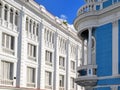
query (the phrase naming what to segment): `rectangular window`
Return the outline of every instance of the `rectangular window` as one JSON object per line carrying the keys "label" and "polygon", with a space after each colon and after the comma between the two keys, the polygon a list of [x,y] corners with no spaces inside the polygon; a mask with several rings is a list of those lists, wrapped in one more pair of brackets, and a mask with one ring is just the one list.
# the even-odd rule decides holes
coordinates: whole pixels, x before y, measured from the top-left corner
{"label": "rectangular window", "polygon": [[75,88],[74,83],[74,78],[70,78],[70,83],[71,89],[74,89]]}
{"label": "rectangular window", "polygon": [[5,61],[1,61],[1,78],[5,80],[13,80],[13,63]]}
{"label": "rectangular window", "polygon": [[59,66],[61,67],[65,67],[65,58],[60,56],[59,57]]}
{"label": "rectangular window", "polygon": [[29,67],[27,67],[27,82],[30,83],[35,83],[35,68]]}
{"label": "rectangular window", "polygon": [[71,70],[74,71],[75,69],[75,62],[73,61],[71,61]]}
{"label": "rectangular window", "polygon": [[28,56],[31,57],[35,58],[36,56],[36,46],[32,44],[28,43]]}
{"label": "rectangular window", "polygon": [[9,49],[14,50],[14,37],[10,35],[3,33],[2,36],[2,46]]}
{"label": "rectangular window", "polygon": [[60,75],[59,78],[59,87],[64,87],[64,75]]}
{"label": "rectangular window", "polygon": [[45,55],[45,61],[49,63],[52,63],[52,52],[46,50]]}
{"label": "rectangular window", "polygon": [[45,73],[45,85],[47,86],[51,86],[52,84],[52,73],[47,71]]}

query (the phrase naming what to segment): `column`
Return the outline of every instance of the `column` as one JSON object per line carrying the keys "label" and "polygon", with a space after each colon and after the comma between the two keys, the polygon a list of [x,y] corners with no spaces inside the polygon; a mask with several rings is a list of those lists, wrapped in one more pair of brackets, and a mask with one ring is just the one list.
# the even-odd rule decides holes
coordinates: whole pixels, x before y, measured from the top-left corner
{"label": "column", "polygon": [[[59,41],[58,37],[59,39],[58,34],[57,32],[53,35],[55,35],[54,42],[55,49],[54,56],[54,72],[53,85],[53,90],[58,90],[59,88],[59,54],[58,56],[59,50],[59,46],[58,48],[59,44],[58,46],[58,39]],[[57,31],[57,30],[56,29],[56,31]]]}
{"label": "column", "polygon": [[88,65],[92,64],[91,63],[91,56],[92,54],[91,53],[92,49],[91,51],[92,41],[92,28],[89,28],[88,31],[89,32],[88,36],[89,34],[88,39]]}
{"label": "column", "polygon": [[84,65],[84,39],[82,39],[82,65]]}

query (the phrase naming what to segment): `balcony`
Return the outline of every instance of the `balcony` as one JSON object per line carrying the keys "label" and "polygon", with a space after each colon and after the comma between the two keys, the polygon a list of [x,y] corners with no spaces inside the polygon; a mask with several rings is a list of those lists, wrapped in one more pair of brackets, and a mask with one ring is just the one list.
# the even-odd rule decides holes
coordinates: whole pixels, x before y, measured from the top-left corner
{"label": "balcony", "polygon": [[27,38],[28,38],[37,42],[38,40],[38,36],[33,34],[29,32],[25,32],[27,33]]}
{"label": "balcony", "polygon": [[18,32],[18,26],[14,25],[16,24],[11,24],[11,23],[0,18],[0,26],[2,26],[9,29],[10,30],[16,32]]}
{"label": "balcony", "polygon": [[95,86],[97,82],[97,77],[96,73],[97,67],[96,65],[83,65],[85,66],[81,66],[77,68],[78,74],[78,79],[77,77],[75,81],[78,85],[85,86]]}

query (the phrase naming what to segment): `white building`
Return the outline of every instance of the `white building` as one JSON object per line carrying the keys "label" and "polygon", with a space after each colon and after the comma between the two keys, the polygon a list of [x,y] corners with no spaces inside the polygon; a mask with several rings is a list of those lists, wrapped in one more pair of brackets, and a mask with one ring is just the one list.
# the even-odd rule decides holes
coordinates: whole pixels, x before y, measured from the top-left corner
{"label": "white building", "polygon": [[77,36],[77,32],[67,25],[63,24],[63,23],[59,18],[55,17],[48,12],[43,6],[36,3],[35,1],[31,0],[0,0],[0,89],[7,88],[9,88],[6,90],[12,90],[17,88],[21,90],[23,89],[24,90],[32,88],[32,90],[81,90],[81,87],[77,86],[74,82],[74,77],[75,79],[77,75],[76,71],[76,68],[80,62],[80,42]]}

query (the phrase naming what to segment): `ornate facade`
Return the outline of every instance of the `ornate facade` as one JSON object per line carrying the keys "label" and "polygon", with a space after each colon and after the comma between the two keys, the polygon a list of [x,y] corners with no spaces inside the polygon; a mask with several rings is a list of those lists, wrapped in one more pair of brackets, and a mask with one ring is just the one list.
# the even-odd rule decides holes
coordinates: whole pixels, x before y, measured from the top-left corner
{"label": "ornate facade", "polygon": [[[78,76],[75,81],[77,81],[75,82],[81,86],[84,86],[86,90],[120,90],[120,57],[119,59],[120,53],[119,54],[120,48],[119,50],[120,46],[120,0],[85,0],[86,2],[86,4],[79,9],[77,14],[77,18],[75,20],[74,25],[75,27],[78,31],[78,35],[79,37],[82,41],[82,59],[81,61],[82,65],[81,65],[77,68],[78,74],[79,72]],[[84,52],[85,50],[85,45],[87,50],[87,55],[85,56]],[[87,59],[84,58],[86,57]]]}
{"label": "ornate facade", "polygon": [[77,74],[76,72],[76,68],[80,62],[78,62],[80,58],[80,51],[81,44],[80,46],[80,41],[77,36],[77,32],[73,29],[71,28],[69,24],[67,25],[64,24],[61,19],[58,18],[49,13],[43,6],[38,4],[33,0],[0,0],[0,89],[13,90],[15,89],[20,90],[33,90],[80,90],[81,88],[74,83],[74,79],[75,79]]}

